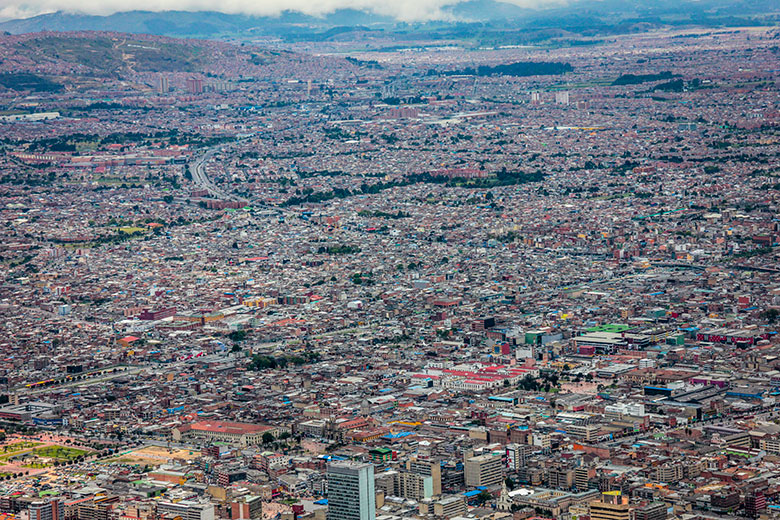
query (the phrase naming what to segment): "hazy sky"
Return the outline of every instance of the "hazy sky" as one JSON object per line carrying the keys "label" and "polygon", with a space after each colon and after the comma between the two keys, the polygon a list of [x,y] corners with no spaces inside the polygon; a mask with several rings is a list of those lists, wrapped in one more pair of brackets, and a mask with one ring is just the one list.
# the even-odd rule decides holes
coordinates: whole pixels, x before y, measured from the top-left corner
{"label": "hazy sky", "polygon": [[[326,14],[340,8],[368,9],[382,15],[390,15],[405,21],[416,21],[447,18],[441,9],[447,6],[451,6],[466,0],[0,0],[0,19],[23,18],[45,13],[60,11],[105,15],[120,11],[138,10],[161,11],[165,10],[214,11],[262,15],[274,15],[283,10],[293,10],[314,15]],[[565,4],[567,0],[502,0],[505,2],[527,7],[541,7]]]}

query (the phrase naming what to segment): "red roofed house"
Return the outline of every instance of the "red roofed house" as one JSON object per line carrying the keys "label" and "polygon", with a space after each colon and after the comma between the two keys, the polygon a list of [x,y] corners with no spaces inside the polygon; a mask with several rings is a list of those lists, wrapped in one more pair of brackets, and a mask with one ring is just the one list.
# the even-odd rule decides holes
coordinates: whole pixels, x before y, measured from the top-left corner
{"label": "red roofed house", "polygon": [[270,433],[276,437],[280,432],[272,426],[244,423],[216,421],[201,421],[176,427],[172,431],[173,440],[179,441],[184,437],[193,437],[206,439],[210,441],[220,441],[243,446],[262,444],[262,436],[266,433]]}

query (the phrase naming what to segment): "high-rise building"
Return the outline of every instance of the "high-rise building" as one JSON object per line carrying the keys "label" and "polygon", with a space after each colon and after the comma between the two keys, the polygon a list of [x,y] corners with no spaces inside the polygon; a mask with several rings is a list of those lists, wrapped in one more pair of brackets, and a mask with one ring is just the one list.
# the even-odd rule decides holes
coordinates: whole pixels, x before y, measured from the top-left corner
{"label": "high-rise building", "polygon": [[170,91],[169,81],[168,77],[164,75],[160,75],[158,78],[158,83],[157,85],[158,89],[158,93],[162,94],[167,93]]}
{"label": "high-rise building", "polygon": [[187,89],[190,94],[199,94],[203,93],[203,80],[198,78],[187,78],[186,83]]}
{"label": "high-rise building", "polygon": [[327,520],[376,520],[376,501],[374,479],[374,465],[345,461],[330,463],[327,468],[328,490],[328,505]]}
{"label": "high-rise building", "polygon": [[556,92],[555,97],[555,102],[558,104],[569,105],[570,101],[569,91],[559,91],[561,92]]}
{"label": "high-rise building", "polygon": [[234,502],[230,503],[230,508],[231,520],[254,520],[262,518],[262,498],[259,496],[246,496]]}
{"label": "high-rise building", "polygon": [[603,493],[600,501],[595,501],[590,504],[590,514],[591,520],[630,520],[630,509],[628,497],[623,495],[620,491],[609,491]]}
{"label": "high-rise building", "polygon": [[580,492],[587,490],[590,486],[589,483],[592,476],[595,476],[595,471],[593,471],[589,468],[584,466],[579,467],[575,468],[575,485],[576,489]]}
{"label": "high-rise building", "polygon": [[29,506],[29,516],[30,520],[62,520],[64,517],[64,503],[60,500],[56,499],[31,502]]}
{"label": "high-rise building", "polygon": [[395,472],[393,495],[399,497],[412,499],[417,501],[433,497],[433,478],[430,476],[424,476],[416,473],[406,472]]}
{"label": "high-rise building", "polygon": [[575,483],[575,473],[574,469],[566,468],[551,468],[548,473],[548,487],[555,489],[570,489],[574,487]]}
{"label": "high-rise building", "polygon": [[490,486],[498,484],[502,481],[503,475],[501,458],[488,454],[467,458],[465,462],[464,475],[465,485],[470,487],[485,486]]}
{"label": "high-rise building", "polygon": [[231,86],[229,82],[224,80],[214,79],[209,82],[208,86],[208,90],[215,92],[225,92],[231,89]]}
{"label": "high-rise building", "polygon": [[406,461],[406,467],[409,472],[418,474],[424,476],[432,476],[433,491],[433,495],[440,495],[442,492],[442,477],[441,464],[439,460],[427,460],[414,457]]}
{"label": "high-rise building", "polygon": [[766,509],[767,505],[765,495],[760,491],[755,491],[746,495],[744,503],[747,516],[754,518],[758,517],[761,512]]}
{"label": "high-rise building", "polygon": [[537,105],[541,104],[541,96],[540,92],[532,92],[531,95],[531,103]]}
{"label": "high-rise building", "polygon": [[530,446],[523,444],[513,443],[506,446],[506,467],[511,471],[516,471],[523,467],[525,467],[527,463],[527,459],[531,451]]}

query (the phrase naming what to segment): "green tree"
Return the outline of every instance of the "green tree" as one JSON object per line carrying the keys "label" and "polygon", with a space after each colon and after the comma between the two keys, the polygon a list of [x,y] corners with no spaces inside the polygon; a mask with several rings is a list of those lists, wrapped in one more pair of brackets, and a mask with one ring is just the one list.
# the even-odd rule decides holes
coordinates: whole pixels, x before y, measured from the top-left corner
{"label": "green tree", "polygon": [[478,505],[483,505],[487,502],[493,499],[493,497],[491,493],[486,490],[482,490],[475,498],[475,502],[476,501]]}
{"label": "green tree", "polygon": [[247,335],[246,331],[242,330],[236,330],[238,331],[233,331],[228,334],[228,338],[233,341],[235,342],[239,342],[245,340]]}

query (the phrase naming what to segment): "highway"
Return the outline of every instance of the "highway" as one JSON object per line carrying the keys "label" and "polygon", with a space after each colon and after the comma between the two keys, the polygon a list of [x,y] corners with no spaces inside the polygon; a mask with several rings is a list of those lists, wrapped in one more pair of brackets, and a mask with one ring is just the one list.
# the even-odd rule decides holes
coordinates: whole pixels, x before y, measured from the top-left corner
{"label": "highway", "polygon": [[274,212],[291,216],[297,216],[300,214],[289,209],[266,205],[254,198],[247,199],[228,192],[222,189],[213,182],[208,176],[206,170],[206,165],[222,148],[222,146],[217,146],[206,150],[189,163],[190,171],[193,183],[200,188],[208,191],[211,196],[222,200],[242,202],[267,209]]}
{"label": "highway", "polygon": [[[149,367],[141,366],[127,366],[123,367],[117,366],[115,367],[107,367],[99,370],[108,372],[86,379],[79,380],[75,379],[58,384],[32,389],[25,386],[18,387],[12,391],[21,396],[30,396],[49,393],[58,389],[79,386],[91,385],[97,383],[125,376],[135,375]],[[116,368],[118,372],[109,372]],[[83,374],[71,374],[75,376],[85,375]],[[66,377],[61,375],[59,378]]]}
{"label": "highway", "polygon": [[194,183],[199,187],[208,191],[213,196],[220,199],[234,201],[243,201],[243,199],[232,194],[228,193],[217,186],[209,179],[206,173],[206,164],[220,149],[220,147],[215,147],[207,150],[190,163],[190,171]]}

